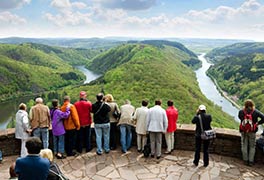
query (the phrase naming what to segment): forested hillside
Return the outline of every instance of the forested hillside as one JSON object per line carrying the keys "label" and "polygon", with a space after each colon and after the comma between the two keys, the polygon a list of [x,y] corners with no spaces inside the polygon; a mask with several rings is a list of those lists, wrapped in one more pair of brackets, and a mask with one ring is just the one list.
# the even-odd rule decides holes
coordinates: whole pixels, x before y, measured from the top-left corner
{"label": "forested hillside", "polygon": [[232,46],[225,47],[221,49],[215,49],[209,56],[218,55],[222,58],[219,58],[214,59],[215,65],[209,69],[208,73],[214,78],[215,78],[222,89],[226,91],[233,96],[237,96],[239,99],[238,103],[242,106],[244,100],[249,98],[254,100],[257,108],[264,112],[264,95],[263,91],[264,85],[264,43],[244,43],[242,44],[235,44]]}
{"label": "forested hillside", "polygon": [[89,67],[98,72],[104,73],[101,78],[87,85],[73,88],[71,87],[62,89],[61,94],[66,92],[71,96],[73,101],[78,99],[79,90],[84,90],[88,92],[89,98],[92,102],[95,102],[95,96],[98,92],[111,93],[120,106],[122,105],[125,99],[131,100],[132,104],[137,107],[141,106],[142,99],[148,99],[150,103],[150,106],[153,106],[155,99],[162,99],[164,108],[166,108],[166,104],[167,100],[171,99],[175,101],[175,105],[179,110],[179,123],[191,123],[191,120],[199,104],[203,103],[208,107],[208,111],[213,117],[213,126],[222,127],[236,128],[237,124],[232,117],[223,112],[220,107],[216,107],[213,103],[206,99],[204,95],[201,93],[193,70],[182,62],[194,58],[189,54],[172,46],[164,45],[163,47],[159,47],[145,44],[127,44],[112,49],[94,58]]}
{"label": "forested hillside", "polygon": [[[2,100],[10,98],[24,94],[29,94],[51,90],[53,90],[69,85],[74,84],[78,84],[84,79],[84,75],[75,69],[65,61],[58,56],[66,56],[62,51],[58,52],[59,50],[55,48],[45,46],[45,50],[42,49],[42,45],[30,44],[11,45],[9,44],[0,44],[0,99]],[[70,51],[65,54],[69,55]],[[58,53],[59,55],[55,54]]]}
{"label": "forested hillside", "polygon": [[121,44],[126,41],[116,39],[98,38],[30,38],[14,37],[10,37],[8,38],[0,38],[0,43],[11,44],[33,43],[40,44],[44,44],[50,46],[56,46],[68,48],[76,48],[95,49],[99,49],[103,50],[108,49],[114,46],[117,46]]}
{"label": "forested hillside", "polygon": [[[140,49],[144,48],[145,45],[152,45],[161,49],[163,49],[167,46],[172,47],[174,47],[174,51],[177,51],[174,56],[178,56],[178,60],[179,60],[188,66],[193,68],[197,68],[200,64],[200,61],[198,60],[196,55],[181,44],[180,43],[160,40],[150,40],[146,41],[131,41],[127,43],[129,44],[124,44],[117,47],[112,48],[105,52],[100,54],[94,58],[92,62],[87,63],[87,68],[99,73],[103,73],[120,65],[129,61]],[[141,45],[136,45],[139,44]]]}
{"label": "forested hillside", "polygon": [[248,42],[244,43],[237,43],[220,48],[216,48],[211,51],[207,54],[206,55],[207,58],[213,62],[217,62],[222,60],[227,57],[233,56],[246,55],[256,53],[264,53],[264,43],[262,42]]}

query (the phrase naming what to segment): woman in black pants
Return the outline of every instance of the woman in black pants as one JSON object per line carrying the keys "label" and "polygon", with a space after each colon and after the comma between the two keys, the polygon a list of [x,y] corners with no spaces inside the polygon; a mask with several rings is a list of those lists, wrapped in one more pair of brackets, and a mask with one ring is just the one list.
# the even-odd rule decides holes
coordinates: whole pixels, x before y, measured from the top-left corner
{"label": "woman in black pants", "polygon": [[[206,106],[202,105],[200,105],[195,116],[193,117],[192,122],[194,124],[196,124],[195,141],[195,154],[193,164],[197,167],[199,163],[201,146],[203,143],[203,157],[204,167],[207,167],[209,164],[209,154],[208,150],[210,142],[210,140],[202,140],[201,137],[201,131],[202,133],[200,122],[202,122],[202,126],[204,131],[207,130],[212,129],[211,127],[211,123],[212,119],[211,115],[207,114],[206,113]],[[201,117],[201,121],[200,119]]]}

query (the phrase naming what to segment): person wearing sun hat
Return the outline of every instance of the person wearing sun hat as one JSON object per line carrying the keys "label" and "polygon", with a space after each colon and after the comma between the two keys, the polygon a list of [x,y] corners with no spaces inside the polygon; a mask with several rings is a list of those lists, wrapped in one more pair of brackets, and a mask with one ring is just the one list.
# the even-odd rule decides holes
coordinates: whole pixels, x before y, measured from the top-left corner
{"label": "person wearing sun hat", "polygon": [[[201,127],[200,122],[202,122],[203,130],[207,130],[212,129],[211,127],[211,123],[212,119],[211,115],[207,114],[206,113],[206,106],[202,104],[200,104],[196,112],[196,114],[193,118],[191,123],[196,124],[195,139],[195,152],[193,164],[197,167],[199,163],[201,146],[203,143],[203,157],[204,167],[207,167],[209,164],[209,153],[208,151],[210,140],[202,140],[201,137]],[[201,117],[201,121],[200,119]]]}
{"label": "person wearing sun hat", "polygon": [[79,153],[82,153],[82,151],[83,145],[82,147],[83,141],[85,146],[86,152],[88,152],[92,149],[91,144],[91,129],[92,119],[91,115],[92,109],[92,104],[91,102],[87,100],[87,95],[85,91],[81,91],[79,95],[80,95],[80,97],[79,101],[75,102],[74,105],[76,108],[79,118],[80,126],[81,126],[79,130],[77,132],[77,141],[76,148]]}

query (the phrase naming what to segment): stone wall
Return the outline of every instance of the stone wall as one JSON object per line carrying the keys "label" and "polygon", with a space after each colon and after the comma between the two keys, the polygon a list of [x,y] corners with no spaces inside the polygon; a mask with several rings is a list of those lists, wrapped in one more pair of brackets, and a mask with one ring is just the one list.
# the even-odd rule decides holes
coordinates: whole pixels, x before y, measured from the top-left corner
{"label": "stone wall", "polygon": [[[234,157],[241,158],[240,135],[240,133],[236,130],[227,129],[219,128],[215,128],[217,133],[217,138],[212,141],[209,149],[210,153],[218,154],[221,155]],[[195,126],[191,124],[183,124],[178,126],[178,128],[175,134],[175,149],[194,151],[194,136]],[[4,156],[20,154],[20,141],[15,139],[14,133],[16,129],[8,129],[6,130],[0,131],[0,150],[2,150]],[[263,159],[263,154],[260,149],[256,148],[256,157],[255,155],[256,162],[262,162],[264,158]],[[93,136],[93,141],[95,141],[94,134]],[[52,145],[52,141],[50,141],[50,145]],[[133,142],[136,142],[136,139],[134,139]],[[135,136],[132,138],[136,138]]]}

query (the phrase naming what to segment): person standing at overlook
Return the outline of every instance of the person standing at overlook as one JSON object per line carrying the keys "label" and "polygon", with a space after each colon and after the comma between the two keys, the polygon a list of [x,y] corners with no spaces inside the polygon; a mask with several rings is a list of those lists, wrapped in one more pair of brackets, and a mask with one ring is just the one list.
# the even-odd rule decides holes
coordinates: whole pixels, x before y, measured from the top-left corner
{"label": "person standing at overlook", "polygon": [[110,149],[112,150],[116,149],[117,143],[118,132],[119,132],[117,128],[117,124],[119,119],[117,118],[119,117],[114,117],[113,114],[115,111],[119,114],[120,114],[120,110],[117,103],[114,100],[113,96],[111,94],[107,94],[106,96],[105,94],[105,100],[108,104],[110,106],[111,110],[108,114],[110,119]]}
{"label": "person standing at overlook", "polygon": [[209,164],[209,154],[208,150],[210,142],[210,140],[202,140],[201,137],[202,130],[200,122],[202,123],[203,131],[212,129],[211,127],[211,123],[212,119],[211,115],[207,114],[206,113],[206,106],[204,105],[200,105],[197,110],[196,113],[197,114],[193,117],[192,122],[194,124],[196,124],[195,137],[195,152],[193,164],[196,166],[198,166],[200,157],[201,144],[203,143],[203,157],[204,167],[207,167]]}
{"label": "person standing at overlook", "polygon": [[147,116],[147,131],[148,131],[150,136],[151,152],[151,157],[154,158],[155,154],[157,159],[160,159],[161,157],[162,136],[162,133],[165,133],[167,129],[168,125],[168,121],[167,117],[166,112],[161,106],[162,103],[161,100],[156,100],[155,102],[155,106],[149,109]]}
{"label": "person standing at overlook", "polygon": [[81,128],[77,131],[77,141],[76,148],[79,153],[82,153],[83,143],[85,146],[86,152],[87,152],[91,151],[92,147],[91,146],[91,129],[92,119],[91,115],[92,109],[92,104],[91,102],[87,100],[87,95],[85,91],[81,91],[80,94],[80,100],[74,103],[74,107],[75,105],[79,118]]}
{"label": "person standing at overlook", "polygon": [[27,108],[26,104],[22,103],[19,105],[19,109],[16,114],[16,121],[15,132],[15,136],[17,139],[21,139],[21,150],[20,155],[21,157],[25,157],[27,155],[27,151],[25,145],[25,143],[27,139],[29,136],[30,131],[28,114],[26,110]]}
{"label": "person standing at overlook", "polygon": [[65,149],[65,145],[64,140],[65,129],[63,124],[64,118],[68,118],[68,117],[70,113],[70,108],[69,106],[67,107],[65,112],[61,111],[59,108],[59,102],[57,99],[53,99],[52,101],[52,105],[53,107],[50,111],[52,122],[53,143],[53,151],[56,157],[59,159],[65,158],[64,153]]}
{"label": "person standing at overlook", "polygon": [[104,97],[102,93],[100,93],[96,95],[97,102],[95,102],[92,106],[94,122],[94,128],[96,135],[97,152],[96,150],[97,155],[101,155],[103,152],[102,147],[102,143],[104,144],[103,146],[105,153],[109,153],[110,151],[109,145],[110,127],[110,120],[108,114],[111,110],[110,106],[106,103],[103,101],[103,97]]}
{"label": "person standing at overlook", "polygon": [[172,150],[173,152],[174,146],[174,134],[177,128],[178,112],[178,111],[174,106],[174,104],[172,100],[170,100],[167,102],[168,108],[166,109],[166,113],[168,120],[168,125],[167,132],[165,134],[165,138],[167,146],[167,152],[166,150],[165,154],[170,154]]}
{"label": "person standing at overlook", "polygon": [[43,99],[39,97],[35,99],[36,104],[30,110],[29,115],[30,121],[30,125],[32,130],[33,136],[38,137],[42,140],[43,146],[44,150],[45,149],[49,147],[49,129],[51,126],[51,120],[49,107],[43,104]]}
{"label": "person standing at overlook", "polygon": [[[250,99],[247,99],[244,103],[244,108],[242,109],[238,112],[238,116],[241,121],[240,127],[241,139],[241,148],[243,159],[245,164],[250,166],[254,165],[255,148],[256,142],[256,133],[258,129],[257,126],[260,124],[264,123],[264,114],[255,108],[254,102]],[[260,121],[257,120],[260,118]],[[249,127],[249,129],[246,128]]]}
{"label": "person standing at overlook", "polygon": [[130,147],[131,147],[132,139],[132,125],[133,127],[132,121],[132,117],[135,110],[134,106],[132,106],[129,100],[126,100],[124,106],[123,104],[120,108],[121,115],[120,118],[118,125],[120,125],[120,141],[123,154],[124,152],[125,154]]}
{"label": "person standing at overlook", "polygon": [[70,98],[69,96],[65,96],[64,99],[64,103],[61,107],[61,109],[64,113],[65,112],[67,107],[70,106],[70,113],[69,117],[64,119],[63,124],[64,122],[64,127],[66,131],[65,138],[65,150],[67,154],[67,156],[73,156],[77,153],[73,152],[73,150],[75,148],[76,136],[76,132],[80,129],[80,125],[78,113],[75,106],[74,105],[70,103]]}
{"label": "person standing at overlook", "polygon": [[147,106],[148,106],[148,101],[144,100],[141,102],[142,106],[138,108],[137,108],[134,114],[133,119],[135,120],[136,124],[137,142],[137,146],[138,152],[143,152],[144,150],[144,146],[146,145],[147,141],[146,123],[146,119],[148,111],[149,110]]}

